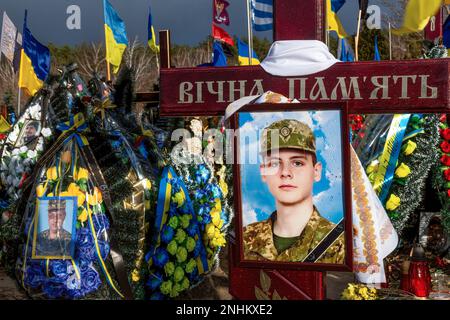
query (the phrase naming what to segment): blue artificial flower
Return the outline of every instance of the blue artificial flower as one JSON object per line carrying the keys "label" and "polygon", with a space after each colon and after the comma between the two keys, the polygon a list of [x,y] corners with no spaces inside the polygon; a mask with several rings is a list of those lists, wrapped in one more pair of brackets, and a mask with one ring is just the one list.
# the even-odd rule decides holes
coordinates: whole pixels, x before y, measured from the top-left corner
{"label": "blue artificial flower", "polygon": [[87,272],[81,274],[81,289],[83,290],[83,294],[85,295],[98,289],[101,284],[100,278],[99,275],[95,269],[91,267],[87,271]]}
{"label": "blue artificial flower", "polygon": [[208,168],[203,164],[200,164],[195,174],[195,179],[196,183],[201,184],[205,184],[210,178],[211,173],[210,172]]}
{"label": "blue artificial flower", "polygon": [[150,296],[150,300],[164,300],[165,296],[161,293],[159,292],[155,292]]}
{"label": "blue artificial flower", "polygon": [[165,225],[162,230],[161,233],[161,241],[164,243],[168,243],[172,240],[174,235],[174,231],[173,228],[167,225]]}
{"label": "blue artificial flower", "polygon": [[36,265],[29,265],[26,269],[25,271],[24,280],[25,285],[32,288],[36,288],[43,284],[47,278],[45,274],[44,275],[44,271],[40,266]]}
{"label": "blue artificial flower", "polygon": [[181,183],[180,179],[174,178],[172,179],[170,179],[169,182],[171,184],[172,188],[172,194],[174,194],[180,191],[181,187]]}
{"label": "blue artificial flower", "polygon": [[194,222],[194,220],[191,220],[191,222],[187,229],[186,230],[187,234],[191,237],[195,237],[195,235],[197,235],[199,231],[197,223]]}
{"label": "blue artificial flower", "polygon": [[93,222],[95,230],[98,232],[104,229],[108,230],[110,227],[110,225],[109,220],[105,214],[96,214],[93,219]]}
{"label": "blue artificial flower", "polygon": [[95,250],[94,245],[90,246],[80,246],[76,248],[76,255],[82,263],[84,263],[88,264],[96,258],[96,254]]}
{"label": "blue artificial flower", "polygon": [[205,204],[201,204],[198,210],[198,215],[202,216],[203,219],[205,219],[205,216],[209,216],[210,214],[211,208],[209,204],[207,203],[203,203]]}
{"label": "blue artificial flower", "polygon": [[85,227],[77,230],[77,234],[76,247],[92,247],[94,244],[93,238],[91,233],[89,229],[86,227]]}
{"label": "blue artificial flower", "polygon": [[147,286],[152,292],[157,289],[158,289],[161,284],[163,280],[163,278],[161,274],[160,273],[157,273],[150,275],[149,279],[146,284],[147,284]]}
{"label": "blue artificial flower", "polygon": [[68,275],[68,263],[70,263],[69,261],[65,260],[51,260],[49,263],[50,270],[52,271],[55,276],[55,277],[60,278],[67,279]]}
{"label": "blue artificial flower", "polygon": [[60,282],[56,282],[51,278],[46,281],[45,285],[43,285],[42,290],[46,297],[50,299],[57,299],[63,297],[64,294],[66,289],[64,284],[58,283]]}
{"label": "blue artificial flower", "polygon": [[153,258],[154,265],[160,268],[163,268],[166,263],[168,262],[169,258],[169,256],[166,250],[160,247],[156,250],[154,257]]}
{"label": "blue artificial flower", "polygon": [[173,203],[170,203],[168,214],[169,218],[173,216],[178,215],[178,208],[176,204],[172,202]]}
{"label": "blue artificial flower", "polygon": [[206,186],[206,191],[212,195],[212,200],[217,198],[221,198],[222,196],[222,192],[219,186],[215,184],[208,184],[207,188]]}
{"label": "blue artificial flower", "polygon": [[194,198],[195,200],[199,200],[205,197],[206,195],[205,191],[202,189],[197,189],[194,193]]}

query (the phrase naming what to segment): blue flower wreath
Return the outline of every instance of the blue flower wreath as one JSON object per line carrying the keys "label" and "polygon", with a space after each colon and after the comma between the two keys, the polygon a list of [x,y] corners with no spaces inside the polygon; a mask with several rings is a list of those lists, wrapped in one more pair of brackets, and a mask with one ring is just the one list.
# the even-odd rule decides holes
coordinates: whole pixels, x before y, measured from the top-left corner
{"label": "blue flower wreath", "polygon": [[[37,291],[41,290],[47,298],[52,299],[68,298],[73,299],[81,298],[97,290],[102,283],[99,274],[93,265],[97,259],[94,240],[91,230],[87,227],[81,227],[77,230],[75,248],[75,253],[73,261],[69,260],[39,260],[31,259],[32,244],[31,243],[23,248],[23,256],[27,258],[23,275],[23,283],[25,287]],[[109,231],[109,221],[105,214],[97,214],[93,220],[93,224],[98,236]],[[97,242],[102,259],[106,259],[110,250],[109,243],[99,237]],[[27,220],[25,232],[30,228],[32,217]]]}

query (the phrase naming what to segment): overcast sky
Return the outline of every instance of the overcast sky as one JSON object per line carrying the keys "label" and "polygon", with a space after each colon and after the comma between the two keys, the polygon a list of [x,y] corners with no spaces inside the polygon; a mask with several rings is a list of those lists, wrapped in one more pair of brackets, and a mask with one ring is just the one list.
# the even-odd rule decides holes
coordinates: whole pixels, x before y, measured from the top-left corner
{"label": "overcast sky", "polygon": [[[103,17],[102,0],[0,0],[0,6],[1,16],[4,10],[20,30],[22,29],[24,10],[28,8],[28,25],[35,37],[45,44],[51,43],[59,45],[72,45],[84,42],[98,42],[103,41]],[[211,31],[212,7],[212,0],[109,0],[125,22],[129,40],[137,36],[141,42],[146,42],[147,36],[147,26],[148,8],[151,3],[154,27],[156,32],[161,29],[171,29],[172,43],[194,45],[204,40]],[[247,29],[245,0],[227,0],[231,3],[228,9],[230,14],[231,22],[230,26],[224,28],[231,34],[246,38]],[[348,33],[354,32],[357,22],[358,0],[348,0],[339,13],[339,15]],[[81,10],[81,30],[67,30],[66,21],[69,16],[66,11],[70,5],[78,5]],[[255,32],[255,36],[271,38],[271,32]],[[371,1],[372,4],[378,1]]]}

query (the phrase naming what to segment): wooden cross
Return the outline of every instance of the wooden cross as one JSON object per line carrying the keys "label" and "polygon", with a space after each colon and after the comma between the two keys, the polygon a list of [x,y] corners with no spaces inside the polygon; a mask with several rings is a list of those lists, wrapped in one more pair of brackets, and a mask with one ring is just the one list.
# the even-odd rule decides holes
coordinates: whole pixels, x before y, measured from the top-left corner
{"label": "wooden cross", "polygon": [[[161,42],[161,49],[166,62],[160,73],[160,113],[164,116],[208,116],[223,115],[228,104],[244,96],[260,94],[269,90],[297,99],[301,102],[348,102],[351,113],[424,113],[439,112],[446,113],[449,106],[449,59],[373,62],[338,63],[326,70],[313,75],[294,77],[279,77],[268,74],[259,66],[226,67],[220,68],[170,68],[169,54],[170,48],[167,33],[162,33],[166,38],[165,46]],[[232,244],[230,254],[230,292],[238,299],[255,299],[256,287],[261,288],[262,282],[270,280],[272,288],[276,288],[279,293],[284,290],[284,296],[297,299],[323,299],[325,295],[323,283],[323,274],[319,272],[247,269],[236,267],[236,246]],[[325,40],[325,0],[274,0],[274,40]]]}

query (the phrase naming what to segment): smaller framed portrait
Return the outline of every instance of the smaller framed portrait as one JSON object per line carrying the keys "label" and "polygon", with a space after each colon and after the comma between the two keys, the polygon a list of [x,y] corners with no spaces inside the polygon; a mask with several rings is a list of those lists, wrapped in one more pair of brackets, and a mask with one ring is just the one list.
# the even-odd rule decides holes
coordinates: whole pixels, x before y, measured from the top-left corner
{"label": "smaller framed portrait", "polygon": [[20,136],[18,140],[18,145],[16,145],[16,147],[21,146],[29,146],[33,144],[37,139],[39,136],[41,129],[41,124],[39,121],[30,119],[31,120],[26,120],[23,126],[20,131]]}
{"label": "smaller framed portrait", "polygon": [[72,259],[74,256],[76,236],[77,202],[77,197],[43,197],[38,199],[36,205],[35,224],[32,249],[32,259]]}
{"label": "smaller framed portrait", "polygon": [[231,128],[234,134],[232,143],[234,155],[233,171],[234,175],[234,204],[236,215],[236,238],[239,249],[239,266],[245,267],[326,271],[352,271],[352,229],[349,131],[347,105],[326,103],[314,104],[282,103],[280,104],[258,104],[245,106],[231,117]]}

